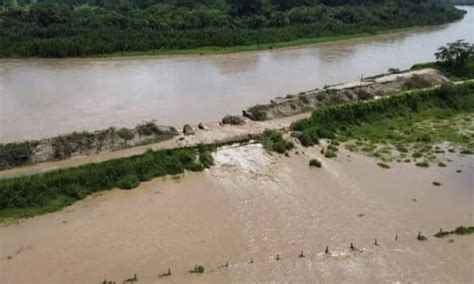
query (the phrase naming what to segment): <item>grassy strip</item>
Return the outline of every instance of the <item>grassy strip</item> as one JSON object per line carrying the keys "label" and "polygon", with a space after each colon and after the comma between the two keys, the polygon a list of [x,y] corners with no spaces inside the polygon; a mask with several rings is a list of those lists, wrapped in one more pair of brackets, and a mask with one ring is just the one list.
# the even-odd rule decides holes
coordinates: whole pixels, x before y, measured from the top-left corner
{"label": "grassy strip", "polygon": [[205,145],[192,148],[180,148],[168,150],[150,151],[140,155],[60,170],[39,175],[19,177],[10,179],[0,180],[0,222],[9,219],[28,217],[58,210],[93,193],[116,188],[130,189],[138,186],[140,182],[147,181],[160,176],[180,174],[186,170],[193,171],[201,171],[213,165],[213,160]]}
{"label": "grassy strip", "polygon": [[455,229],[456,230],[450,231],[444,231],[440,230],[437,234],[433,235],[438,238],[443,238],[447,236],[452,234],[461,235],[474,234],[474,226],[470,226],[466,227],[462,226],[460,226]]}
{"label": "grassy strip", "polygon": [[364,38],[380,35],[394,34],[406,32],[416,32],[427,27],[416,26],[414,27],[400,28],[383,30],[372,33],[362,33],[347,35],[343,35],[309,38],[305,38],[293,40],[270,43],[247,45],[242,45],[225,47],[213,46],[204,47],[192,49],[159,49],[144,51],[120,52],[94,56],[90,56],[93,58],[109,58],[113,59],[117,57],[129,57],[162,56],[193,55],[211,55],[226,54],[264,50],[268,50],[293,47],[348,40]]}
{"label": "grassy strip", "polygon": [[[405,150],[402,145],[411,141],[428,142],[432,143],[436,140],[445,140],[470,144],[471,137],[463,135],[457,136],[450,132],[440,130],[438,137],[433,137],[415,129],[412,133],[408,133],[407,137],[402,135],[397,131],[397,127],[406,123],[412,124],[418,119],[432,117],[444,117],[465,112],[474,112],[474,82],[471,81],[456,85],[449,84],[433,89],[408,92],[373,101],[349,103],[342,105],[326,107],[315,110],[310,118],[300,120],[292,125],[293,130],[301,131],[300,141],[305,146],[310,146],[318,143],[318,139],[322,138],[346,140],[358,138],[386,144],[388,139],[396,143],[401,152]],[[428,151],[425,147],[419,151]],[[387,153],[391,149],[382,149]],[[366,150],[374,150],[374,147]]]}

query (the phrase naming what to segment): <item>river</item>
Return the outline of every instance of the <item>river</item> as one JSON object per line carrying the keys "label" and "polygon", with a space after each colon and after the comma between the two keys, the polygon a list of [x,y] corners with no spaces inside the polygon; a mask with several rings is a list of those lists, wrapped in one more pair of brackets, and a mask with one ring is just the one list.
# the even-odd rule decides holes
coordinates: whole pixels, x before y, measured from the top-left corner
{"label": "river", "polygon": [[389,67],[407,69],[414,63],[432,61],[437,47],[460,38],[474,43],[474,7],[461,7],[468,11],[463,20],[451,24],[414,31],[363,38],[353,40],[282,49],[224,55],[93,59],[0,59],[0,142],[42,138],[74,131],[103,129],[112,126],[132,126],[144,120],[157,120],[159,124],[181,126],[185,123],[217,121],[226,114],[240,114],[242,109],[258,103],[265,103],[275,97],[322,87],[326,84],[355,80],[361,75],[366,76],[386,72]]}

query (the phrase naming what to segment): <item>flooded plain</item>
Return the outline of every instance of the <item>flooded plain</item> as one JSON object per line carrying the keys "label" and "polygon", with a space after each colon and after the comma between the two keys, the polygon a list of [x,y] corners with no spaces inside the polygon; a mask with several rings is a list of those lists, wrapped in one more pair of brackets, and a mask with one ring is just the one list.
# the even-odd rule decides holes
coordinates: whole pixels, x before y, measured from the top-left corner
{"label": "flooded plain", "polygon": [[404,69],[415,63],[434,60],[433,54],[439,46],[460,38],[474,43],[474,7],[462,7],[468,12],[463,20],[451,24],[412,31],[302,47],[225,55],[89,59],[40,59],[0,60],[0,143],[28,139],[37,139],[75,131],[103,129],[112,126],[133,126],[141,121],[156,119],[161,124],[181,126],[185,123],[209,122],[219,120],[226,114],[239,114],[242,109],[258,103],[266,103],[272,98],[320,87],[329,84],[355,80],[361,75],[367,76],[385,72],[389,67]]}
{"label": "flooded plain", "polygon": [[[258,144],[220,149],[213,154],[217,165],[202,173],[187,173],[181,178],[156,179],[130,191],[113,190],[81,201],[60,211],[0,227],[0,283],[98,283],[106,279],[120,283],[136,274],[140,283],[251,283],[471,283],[474,257],[473,236],[451,236],[441,239],[432,237],[440,228],[451,230],[460,225],[472,224],[474,211],[472,183],[473,157],[453,154],[447,167],[420,168],[407,164],[395,164],[388,170],[378,167],[374,159],[342,150],[336,159],[323,159],[318,147],[301,149],[298,156],[293,151],[290,158],[269,154]],[[324,161],[321,169],[307,167],[311,157]],[[196,265],[204,265],[204,274],[188,273]],[[418,231],[426,236],[428,241],[417,241]],[[433,179],[440,180],[442,187],[432,186]],[[158,277],[169,269],[173,273],[166,277]]]}

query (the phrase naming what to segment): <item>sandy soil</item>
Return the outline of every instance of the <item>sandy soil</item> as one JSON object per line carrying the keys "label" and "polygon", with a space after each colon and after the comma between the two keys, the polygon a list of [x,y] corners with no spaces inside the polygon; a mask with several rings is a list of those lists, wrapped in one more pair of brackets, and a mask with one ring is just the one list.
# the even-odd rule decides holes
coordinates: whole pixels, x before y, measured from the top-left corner
{"label": "sandy soil", "polygon": [[[170,178],[148,182],[131,191],[111,191],[80,202],[62,211],[34,218],[0,228],[0,283],[96,283],[105,279],[120,282],[136,273],[140,283],[170,282],[175,283],[199,282],[204,283],[392,283],[396,282],[435,283],[472,283],[474,277],[472,267],[474,260],[474,236],[454,236],[440,240],[431,236],[441,228],[450,230],[461,224],[473,224],[474,202],[473,181],[474,159],[470,156],[451,156],[452,161],[446,168],[433,167],[425,169],[406,164],[397,164],[388,170],[378,167],[375,160],[340,150],[338,158],[331,160],[322,158],[318,147],[299,149],[300,155],[292,153],[290,158],[267,154],[259,144],[224,148],[213,154],[217,165],[203,173],[186,174],[180,182]],[[187,273],[196,264],[202,264],[207,269],[203,276]],[[323,161],[323,169],[308,168],[308,160],[316,157]],[[429,238],[424,243],[415,239],[419,231]],[[165,279],[157,276],[169,268],[173,274]],[[442,182],[441,187],[432,186],[434,180]],[[329,246],[330,254],[324,255],[325,246]],[[351,242],[357,247],[354,251],[349,248]],[[298,258],[302,249],[306,257]],[[280,260],[275,260],[276,254],[280,255]],[[228,261],[229,267],[222,267]],[[375,237],[379,245],[374,245]]]}

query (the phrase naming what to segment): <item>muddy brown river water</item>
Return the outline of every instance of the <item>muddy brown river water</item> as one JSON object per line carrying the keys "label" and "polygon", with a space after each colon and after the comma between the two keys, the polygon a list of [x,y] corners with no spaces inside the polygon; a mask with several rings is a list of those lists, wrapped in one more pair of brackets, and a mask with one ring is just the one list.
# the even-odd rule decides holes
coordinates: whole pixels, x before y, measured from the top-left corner
{"label": "muddy brown river water", "polygon": [[408,32],[294,48],[225,55],[203,56],[154,57],[99,59],[44,59],[0,60],[0,142],[41,138],[75,131],[100,129],[112,126],[132,126],[143,120],[157,119],[159,123],[180,126],[184,123],[193,123],[219,120],[226,113],[239,114],[243,108],[256,104],[268,102],[271,98],[324,86],[328,84],[357,79],[360,74],[366,76],[384,72],[390,67],[405,69],[415,63],[433,60],[433,52],[441,45],[461,38],[474,43],[474,7],[462,7],[469,12],[463,20],[451,24]]}
{"label": "muddy brown river water", "polygon": [[[393,164],[389,170],[378,167],[375,160],[341,149],[336,159],[324,159],[320,153],[320,146],[302,149],[303,155],[291,154],[290,158],[266,153],[258,143],[239,147],[229,147],[213,153],[216,165],[203,173],[187,173],[180,181],[170,177],[149,181],[130,191],[112,190],[86,199],[57,212],[21,221],[17,224],[0,224],[0,283],[98,283],[106,279],[119,283],[137,273],[139,283],[473,283],[472,264],[474,260],[474,235],[450,236],[441,240],[432,236],[441,228],[450,230],[461,224],[473,224],[472,172],[474,167],[472,156],[449,155],[448,167],[419,168],[411,164]],[[322,159],[323,167],[319,169],[307,167],[310,158]],[[198,275],[187,272],[197,264],[205,266],[205,273]],[[415,238],[420,231],[429,239],[423,243]],[[169,268],[173,271],[170,277],[158,277]],[[442,182],[442,187],[432,186],[433,179]],[[329,246],[329,254],[324,254],[325,246]],[[303,249],[305,258],[298,257]],[[349,249],[352,241],[356,249]],[[278,253],[281,260],[274,259]]]}

